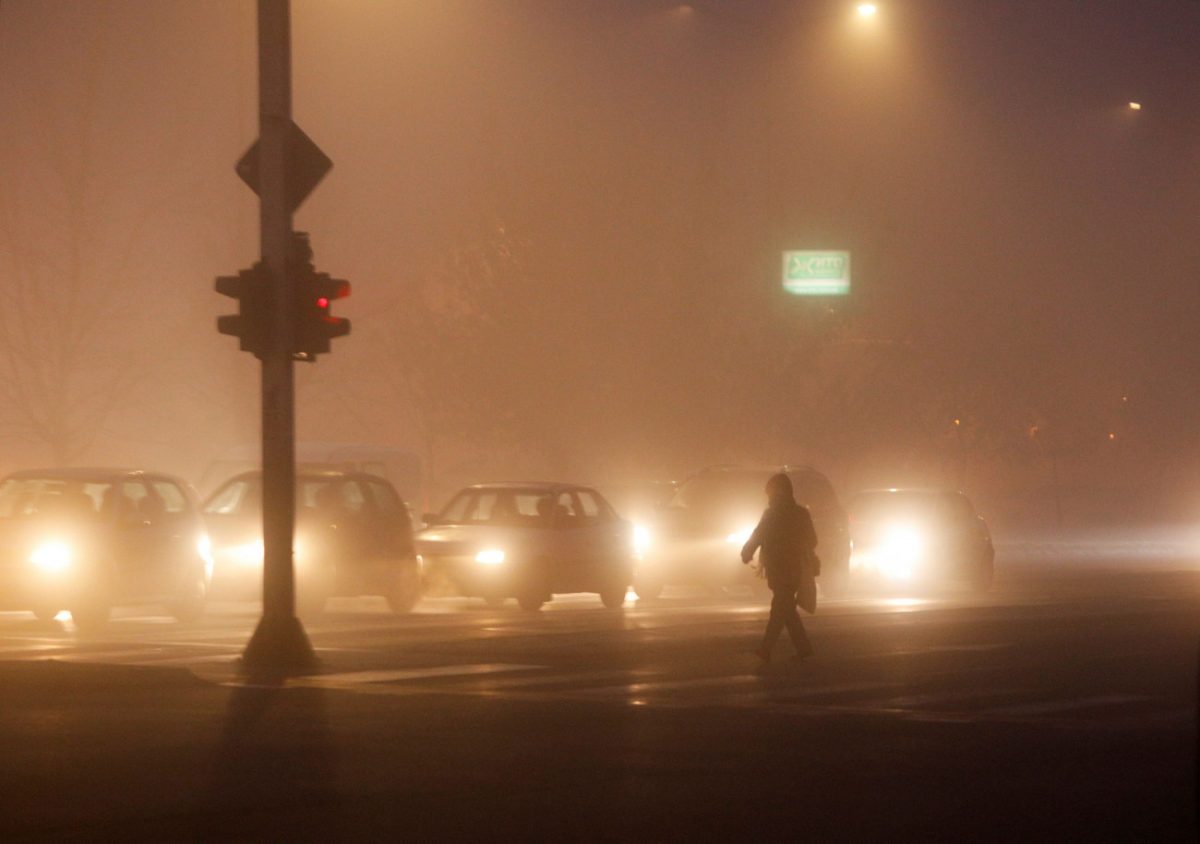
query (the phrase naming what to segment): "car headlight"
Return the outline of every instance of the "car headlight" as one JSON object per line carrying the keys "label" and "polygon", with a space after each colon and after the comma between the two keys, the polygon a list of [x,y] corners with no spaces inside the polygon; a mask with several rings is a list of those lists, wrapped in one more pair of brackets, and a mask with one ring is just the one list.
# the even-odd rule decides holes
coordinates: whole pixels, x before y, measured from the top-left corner
{"label": "car headlight", "polygon": [[642,524],[634,524],[633,529],[633,548],[635,555],[639,558],[643,558],[647,553],[653,542],[653,536],[649,528]]}
{"label": "car headlight", "polygon": [[920,562],[926,551],[926,539],[922,531],[913,525],[903,524],[894,524],[885,528],[880,538],[878,567],[881,573],[894,578],[905,579],[912,576],[914,567]]}
{"label": "car headlight", "polygon": [[742,546],[749,540],[754,530],[754,526],[746,526],[741,529],[728,534],[725,539],[726,543],[731,545]]}
{"label": "car headlight", "polygon": [[211,578],[214,566],[214,561],[211,541],[209,537],[206,533],[202,533],[197,537],[196,546],[197,553],[203,563],[205,570],[205,577]]}
{"label": "car headlight", "polygon": [[56,573],[64,571],[72,565],[74,555],[72,547],[64,541],[55,540],[42,543],[35,547],[30,555],[29,560],[32,565],[47,573]]}
{"label": "car headlight", "polygon": [[506,558],[505,552],[500,549],[485,549],[478,552],[475,556],[475,562],[479,564],[493,566],[503,564]]}
{"label": "car headlight", "polygon": [[229,547],[224,554],[235,563],[245,566],[262,566],[264,557],[264,544],[260,540]]}

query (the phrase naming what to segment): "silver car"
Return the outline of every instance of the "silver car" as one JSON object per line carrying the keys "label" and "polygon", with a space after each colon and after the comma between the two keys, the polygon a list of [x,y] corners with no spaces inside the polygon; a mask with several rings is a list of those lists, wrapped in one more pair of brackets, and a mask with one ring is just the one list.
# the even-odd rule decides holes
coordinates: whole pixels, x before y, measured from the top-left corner
{"label": "silver car", "polygon": [[557,593],[597,592],[606,608],[620,608],[632,579],[633,557],[633,530],[595,489],[575,485],[550,483],[477,484],[459,491],[439,514],[426,514],[427,528],[417,535],[417,545],[429,577],[446,579],[459,594],[483,598],[495,606],[514,596],[523,609],[536,611]]}

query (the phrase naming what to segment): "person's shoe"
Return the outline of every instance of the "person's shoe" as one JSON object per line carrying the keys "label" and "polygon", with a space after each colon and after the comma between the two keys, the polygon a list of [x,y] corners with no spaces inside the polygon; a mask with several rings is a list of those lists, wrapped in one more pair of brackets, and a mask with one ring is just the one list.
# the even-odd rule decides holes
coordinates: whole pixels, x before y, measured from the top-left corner
{"label": "person's shoe", "polygon": [[770,652],[762,646],[760,646],[753,650],[753,654],[759,658],[764,664],[769,663],[771,658]]}
{"label": "person's shoe", "polygon": [[795,664],[801,664],[813,656],[814,652],[811,646],[810,646],[805,649],[796,653],[791,657],[791,661]]}

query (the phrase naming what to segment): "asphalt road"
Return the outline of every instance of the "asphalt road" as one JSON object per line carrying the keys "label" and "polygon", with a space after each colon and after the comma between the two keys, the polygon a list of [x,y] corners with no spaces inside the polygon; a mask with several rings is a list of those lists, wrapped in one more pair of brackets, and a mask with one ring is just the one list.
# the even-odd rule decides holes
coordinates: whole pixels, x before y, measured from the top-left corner
{"label": "asphalt road", "polygon": [[818,656],[799,667],[783,661],[763,672],[750,654],[767,616],[764,602],[672,589],[659,601],[605,611],[593,595],[559,599],[537,615],[455,599],[428,600],[412,616],[392,617],[380,600],[341,600],[308,629],[322,662],[320,673],[271,686],[240,676],[236,659],[256,619],[252,605],[215,606],[204,622],[187,626],[142,611],[120,613],[103,635],[78,638],[67,620],[44,625],[21,613],[0,614],[0,838],[350,838],[710,840],[733,837],[834,840],[1194,840],[1200,567],[1064,565],[1044,562],[1034,567],[1002,566],[995,589],[984,597],[951,590],[931,595],[860,596],[825,602],[807,623]]}

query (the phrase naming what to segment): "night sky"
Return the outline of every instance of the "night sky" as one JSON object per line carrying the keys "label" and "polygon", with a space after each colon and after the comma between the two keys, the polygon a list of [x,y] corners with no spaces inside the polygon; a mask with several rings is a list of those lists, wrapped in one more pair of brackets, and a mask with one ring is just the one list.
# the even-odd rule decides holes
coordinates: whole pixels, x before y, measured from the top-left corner
{"label": "night sky", "polygon": [[[898,483],[963,483],[1001,500],[1038,487],[1049,454],[1081,489],[1114,479],[1169,491],[1194,510],[1200,412],[1194,326],[1200,321],[1200,3],[1180,0],[918,0],[882,2],[875,20],[860,21],[846,2],[459,2],[295,0],[293,12],[296,120],[336,164],[297,216],[296,228],[311,231],[318,267],[352,281],[354,296],[337,306],[355,325],[331,356],[300,372],[301,437],[411,446],[433,462],[436,487],[499,476],[676,477],[711,461],[811,461],[845,487]],[[0,469],[53,459],[157,465],[195,477],[218,451],[256,437],[255,367],[212,324],[230,305],[212,292],[212,278],[256,259],[256,204],[232,166],[257,133],[253,3],[0,0],[0,277],[19,302],[5,318],[0,376]],[[841,248],[853,252],[853,294],[844,302],[801,301],[779,290],[781,250]]]}

